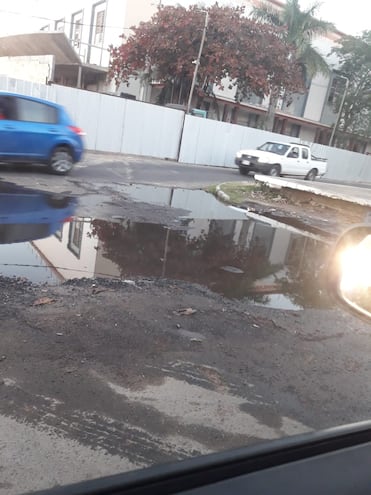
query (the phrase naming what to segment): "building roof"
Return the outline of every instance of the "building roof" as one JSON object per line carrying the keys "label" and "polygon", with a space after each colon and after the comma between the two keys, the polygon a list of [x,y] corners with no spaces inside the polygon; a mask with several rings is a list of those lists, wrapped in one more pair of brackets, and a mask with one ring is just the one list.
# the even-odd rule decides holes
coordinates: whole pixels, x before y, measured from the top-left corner
{"label": "building roof", "polygon": [[30,56],[53,55],[55,58],[55,65],[82,65],[80,58],[72,46],[64,33],[60,32],[40,32],[36,33],[14,35],[0,38],[0,56]]}

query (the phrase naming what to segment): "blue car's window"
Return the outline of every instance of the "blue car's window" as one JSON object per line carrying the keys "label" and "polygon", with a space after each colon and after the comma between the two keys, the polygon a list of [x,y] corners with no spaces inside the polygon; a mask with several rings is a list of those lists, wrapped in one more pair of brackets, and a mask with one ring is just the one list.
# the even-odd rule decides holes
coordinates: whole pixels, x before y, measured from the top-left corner
{"label": "blue car's window", "polygon": [[10,96],[0,96],[0,120],[16,120],[16,115],[14,102],[14,98]]}
{"label": "blue car's window", "polygon": [[17,98],[17,112],[19,121],[27,121],[32,122],[53,124],[57,123],[58,119],[58,114],[57,109],[51,106],[30,100],[25,99],[21,98]]}

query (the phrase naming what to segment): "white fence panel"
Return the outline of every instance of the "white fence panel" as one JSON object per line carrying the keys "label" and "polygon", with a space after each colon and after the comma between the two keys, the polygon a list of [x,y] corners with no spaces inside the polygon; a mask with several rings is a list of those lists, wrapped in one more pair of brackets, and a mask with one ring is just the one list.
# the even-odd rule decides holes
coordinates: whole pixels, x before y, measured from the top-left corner
{"label": "white fence panel", "polygon": [[371,181],[371,156],[340,149],[317,144],[313,144],[312,149],[313,153],[328,160],[328,170],[326,176],[327,179],[357,181]]}
{"label": "white fence panel", "polygon": [[5,75],[0,75],[0,89],[5,90],[11,92],[19,93],[31,96],[42,98],[48,98],[48,86],[44,84],[25,81],[9,77]]}
{"label": "white fence panel", "polygon": [[77,120],[77,116],[78,102],[81,92],[73,88],[68,87],[64,86],[56,86],[56,103],[65,107],[71,118],[76,122]]}
{"label": "white fence panel", "polygon": [[186,115],[183,136],[179,159],[180,162],[185,163],[220,166],[225,167],[234,167],[234,159],[236,151],[245,148],[255,148],[260,145],[269,140],[288,142],[296,142],[298,140],[290,136],[286,136],[243,126],[195,117]]}
{"label": "white fence panel", "polygon": [[[234,159],[236,151],[245,148],[255,148],[269,140],[288,142],[299,142],[299,139],[252,128],[190,116],[186,116],[179,161],[183,163],[229,167],[234,167]],[[317,144],[312,144],[313,154],[328,159],[328,171],[326,175],[328,179],[352,181],[371,181],[371,156],[361,154]]]}
{"label": "white fence panel", "polygon": [[126,100],[119,98],[105,95],[101,95],[99,107],[99,116],[96,129],[96,144],[94,149],[101,151],[114,152],[120,152],[122,143],[122,138],[124,130],[124,120],[126,109]]}
{"label": "white fence panel", "polygon": [[131,154],[173,159],[177,158],[179,144],[182,128],[184,113],[181,111],[162,107],[145,103],[127,100],[124,124],[124,128],[121,152]]}
{"label": "white fence panel", "polygon": [[76,106],[76,117],[75,121],[77,126],[81,128],[86,134],[84,140],[86,148],[92,150],[97,150],[96,145],[98,133],[99,114],[97,110],[99,107],[101,95],[100,94],[86,91],[80,91],[77,99]]}

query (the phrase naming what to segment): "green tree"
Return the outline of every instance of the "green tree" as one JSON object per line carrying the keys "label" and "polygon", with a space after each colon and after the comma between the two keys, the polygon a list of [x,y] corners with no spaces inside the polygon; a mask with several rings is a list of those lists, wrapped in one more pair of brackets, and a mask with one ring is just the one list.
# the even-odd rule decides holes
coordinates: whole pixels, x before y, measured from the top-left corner
{"label": "green tree", "polygon": [[[339,57],[340,61],[339,73],[349,79],[349,84],[342,109],[338,127],[338,140],[341,140],[341,132],[354,134],[368,137],[371,132],[371,31],[364,31],[361,36],[356,37],[350,36],[343,37],[340,41],[339,44],[333,51]],[[334,97],[334,109],[337,114],[345,90],[344,83]]]}
{"label": "green tree", "polygon": [[[263,25],[246,17],[242,7],[223,7],[216,4],[207,9],[209,13],[209,21],[206,38],[198,72],[198,86],[195,93],[202,97],[203,89],[225,84],[237,87],[240,96],[253,92],[261,96],[268,95],[275,86],[284,86],[293,91],[300,90],[303,80],[301,70],[294,55],[294,47],[282,35],[282,29],[271,24]],[[123,36],[123,43],[119,46],[111,48],[110,76],[118,83],[122,82],[129,83],[130,76],[144,74],[149,79],[161,80],[164,85],[161,104],[173,101],[180,103],[186,101],[194,70],[193,62],[197,57],[205,20],[205,11],[194,4],[187,9],[178,5],[160,8],[150,21],[142,23],[133,29],[133,33],[128,37]]]}
{"label": "green tree", "polygon": [[[325,35],[335,28],[333,24],[316,18],[315,16],[321,4],[316,3],[307,9],[301,10],[299,0],[287,0],[282,9],[278,9],[267,3],[263,3],[258,7],[254,8],[252,14],[254,18],[266,24],[274,25],[283,29],[283,35],[287,43],[295,47],[293,54],[296,61],[302,69],[302,73],[306,82],[318,73],[329,74],[330,70],[328,65],[324,58],[320,55],[312,45],[312,40],[317,36]],[[266,130],[272,130],[274,122],[275,112],[279,96],[287,89],[284,85],[280,86],[275,86],[271,92],[265,126]]]}

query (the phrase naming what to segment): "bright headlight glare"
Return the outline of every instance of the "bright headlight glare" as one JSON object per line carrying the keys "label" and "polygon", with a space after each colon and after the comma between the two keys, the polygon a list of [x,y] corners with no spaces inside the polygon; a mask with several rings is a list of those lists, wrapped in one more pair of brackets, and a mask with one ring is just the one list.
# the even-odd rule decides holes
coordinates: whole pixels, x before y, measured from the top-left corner
{"label": "bright headlight glare", "polygon": [[344,292],[361,289],[365,289],[371,287],[371,236],[367,236],[360,244],[356,246],[345,249],[340,258],[341,279],[340,286],[340,290]]}

